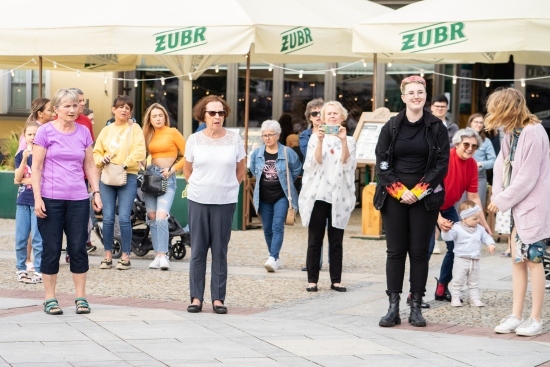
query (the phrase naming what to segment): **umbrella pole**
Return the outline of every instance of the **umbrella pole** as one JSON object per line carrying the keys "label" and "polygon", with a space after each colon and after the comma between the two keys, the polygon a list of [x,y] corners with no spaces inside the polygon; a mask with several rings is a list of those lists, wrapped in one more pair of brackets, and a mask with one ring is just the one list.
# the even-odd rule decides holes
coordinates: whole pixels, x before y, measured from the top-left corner
{"label": "umbrella pole", "polygon": [[244,121],[244,138],[245,152],[248,153],[248,136],[249,116],[250,94],[250,52],[247,55],[247,65],[245,77],[245,98]]}
{"label": "umbrella pole", "polygon": [[43,88],[42,71],[43,67],[43,63],[42,56],[39,56],[39,74],[38,93],[38,97],[40,98],[44,96],[42,94]]}
{"label": "umbrella pole", "polygon": [[372,90],[373,97],[372,106],[372,111],[375,111],[377,106],[378,101],[376,100],[378,99],[377,92],[377,70],[378,68],[377,55],[375,52],[373,55],[373,69]]}

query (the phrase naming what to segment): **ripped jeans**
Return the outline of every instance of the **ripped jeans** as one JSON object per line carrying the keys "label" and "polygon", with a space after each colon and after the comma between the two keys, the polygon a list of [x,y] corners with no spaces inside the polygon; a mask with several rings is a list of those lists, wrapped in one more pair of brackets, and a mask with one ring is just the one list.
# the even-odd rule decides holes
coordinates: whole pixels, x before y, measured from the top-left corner
{"label": "ripped jeans", "polygon": [[[168,184],[166,193],[160,196],[144,193],[144,198],[146,209],[148,214],[152,212],[156,212],[156,220],[149,220],[147,215],[147,224],[149,225],[154,251],[168,253],[169,237],[168,218],[174,199],[176,188],[176,178],[174,174],[167,179]],[[146,170],[146,173],[161,176],[161,172],[163,168],[153,165],[149,165]],[[165,219],[159,219],[159,212],[166,212],[167,215]]]}

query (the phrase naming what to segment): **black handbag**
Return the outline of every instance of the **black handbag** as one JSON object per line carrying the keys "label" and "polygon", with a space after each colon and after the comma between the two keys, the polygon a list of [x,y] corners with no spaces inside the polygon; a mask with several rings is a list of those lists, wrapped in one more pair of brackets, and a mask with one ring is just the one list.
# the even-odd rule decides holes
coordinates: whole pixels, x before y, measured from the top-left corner
{"label": "black handbag", "polygon": [[164,177],[158,175],[145,173],[143,177],[143,182],[141,186],[142,192],[149,194],[158,196],[162,195],[166,192],[168,183]]}

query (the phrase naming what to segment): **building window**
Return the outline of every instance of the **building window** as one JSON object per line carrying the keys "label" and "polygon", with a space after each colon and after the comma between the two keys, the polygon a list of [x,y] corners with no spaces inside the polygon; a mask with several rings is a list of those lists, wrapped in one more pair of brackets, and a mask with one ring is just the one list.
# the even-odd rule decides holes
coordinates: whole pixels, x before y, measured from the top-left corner
{"label": "building window", "polygon": [[[10,92],[9,109],[9,113],[23,113],[25,114],[30,113],[32,101],[39,97],[38,89],[39,75],[37,70],[15,70],[13,76],[9,75]],[[42,94],[44,97],[46,91],[44,72],[43,73],[43,89]]]}

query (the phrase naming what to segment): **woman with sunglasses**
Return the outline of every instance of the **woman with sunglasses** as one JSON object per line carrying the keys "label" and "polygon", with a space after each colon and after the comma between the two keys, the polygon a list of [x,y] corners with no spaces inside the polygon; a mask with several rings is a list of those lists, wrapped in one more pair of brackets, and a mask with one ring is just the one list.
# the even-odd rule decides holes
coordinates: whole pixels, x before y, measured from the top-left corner
{"label": "woman with sunglasses", "polygon": [[246,168],[244,144],[238,133],[224,128],[224,121],[230,112],[229,104],[219,96],[210,95],[201,99],[193,108],[193,118],[206,123],[205,129],[190,136],[185,151],[184,173],[188,183],[187,192],[192,251],[189,271],[191,304],[187,308],[188,312],[196,313],[201,311],[204,297],[207,255],[209,247],[211,250],[211,296],[213,311],[219,314],[227,314],[227,309],[224,305],[227,280],[227,255],[233,216],[238,199],[239,187],[246,174]]}
{"label": "woman with sunglasses", "polygon": [[186,145],[185,139],[176,128],[171,128],[167,110],[160,104],[154,103],[146,110],[143,122],[143,131],[147,151],[152,157],[151,164],[146,168],[146,173],[164,177],[167,181],[167,188],[165,193],[159,196],[152,194],[144,193],[144,198],[147,214],[147,221],[150,227],[152,242],[156,255],[148,267],[151,269],[169,270],[170,265],[168,256],[169,236],[168,218],[176,190],[176,180],[175,173],[183,168],[184,162],[183,158],[178,161],[178,156],[184,153]]}
{"label": "woman with sunglasses", "polygon": [[[279,255],[283,242],[285,221],[289,205],[289,197],[292,201],[292,205],[297,212],[298,206],[298,197],[294,182],[300,173],[302,166],[298,156],[293,150],[280,143],[281,127],[278,121],[266,120],[261,124],[261,132],[264,144],[253,151],[250,161],[250,170],[257,180],[254,190],[253,201],[256,211],[261,217],[264,234],[268,249],[269,256],[264,266],[269,273],[282,268],[282,264]],[[290,180],[287,180],[287,173]]]}
{"label": "woman with sunglasses", "polygon": [[411,306],[408,320],[411,325],[418,327],[426,327],[426,321],[422,315],[421,308],[429,269],[429,241],[436,223],[439,208],[443,202],[446,187],[442,185],[447,169],[449,157],[449,141],[447,131],[441,120],[424,108],[427,96],[425,79],[417,76],[409,76],[401,82],[401,96],[406,108],[387,122],[382,128],[375,151],[378,183],[374,197],[374,207],[381,211],[387,243],[386,275],[387,287],[386,291],[390,304],[388,312],[379,322],[379,326],[391,327],[401,323],[399,311],[400,294],[402,294],[407,254],[410,262],[410,288]]}

